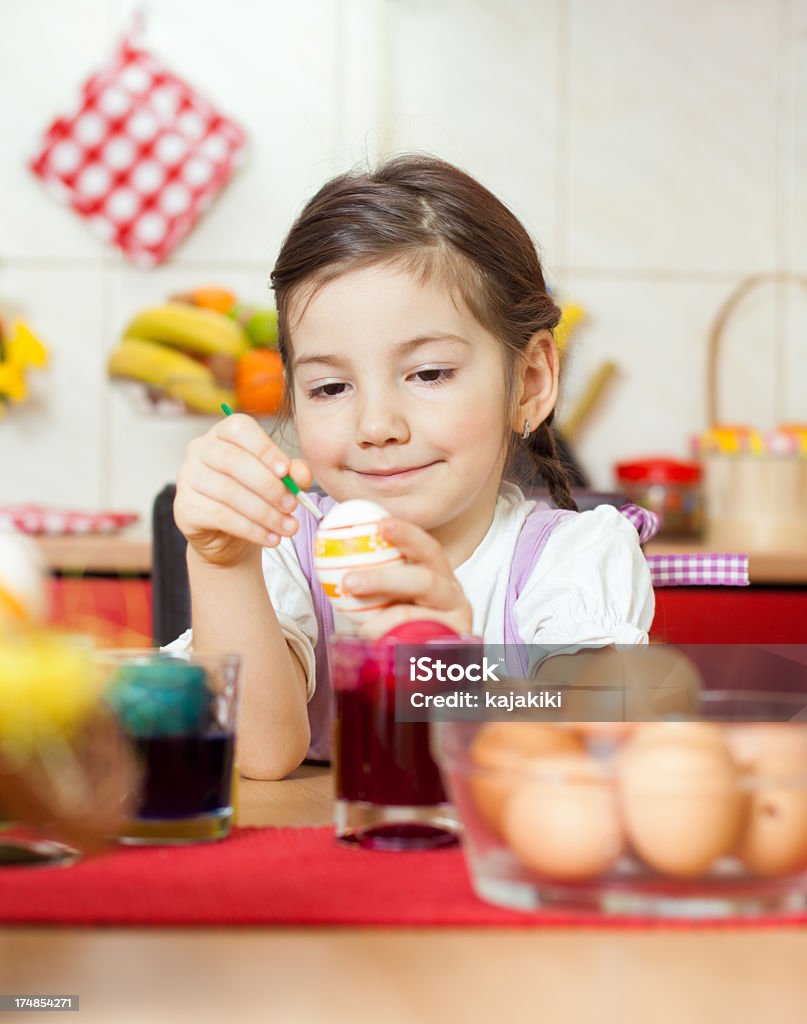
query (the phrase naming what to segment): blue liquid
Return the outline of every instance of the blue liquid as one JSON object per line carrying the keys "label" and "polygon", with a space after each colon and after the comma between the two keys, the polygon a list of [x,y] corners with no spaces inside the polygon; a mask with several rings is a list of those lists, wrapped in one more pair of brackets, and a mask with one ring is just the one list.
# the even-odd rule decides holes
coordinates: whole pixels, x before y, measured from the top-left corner
{"label": "blue liquid", "polygon": [[234,738],[231,734],[215,733],[200,736],[186,735],[143,737],[133,738],[134,747],[144,774],[141,789],[141,800],[137,813],[137,818],[158,819],[174,819],[201,815],[227,808],[231,806],[231,794]]}

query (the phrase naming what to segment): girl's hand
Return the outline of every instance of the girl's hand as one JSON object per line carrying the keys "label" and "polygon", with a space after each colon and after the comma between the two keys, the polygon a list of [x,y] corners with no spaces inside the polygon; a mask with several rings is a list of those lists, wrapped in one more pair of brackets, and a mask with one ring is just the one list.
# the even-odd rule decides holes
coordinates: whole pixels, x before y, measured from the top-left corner
{"label": "girl's hand", "polygon": [[299,524],[290,514],[298,503],[282,482],[281,477],[289,473],[303,490],[310,486],[313,474],[303,460],[290,460],[252,417],[236,414],[218,422],[205,434],[190,443],[178,475],[174,514],[177,525],[197,554],[208,563],[224,566],[236,565],[254,553],[254,546],[275,546],[283,535],[292,535]]}
{"label": "girl's hand", "polygon": [[472,607],[450,566],[442,546],[420,527],[400,519],[386,518],[378,525],[382,535],[402,553],[407,562],[381,568],[358,570],[347,575],[342,582],[343,588],[357,596],[392,600],[391,606],[369,614],[361,627],[362,635],[379,636],[404,622],[420,619],[438,620],[460,633],[470,633],[473,623]]}

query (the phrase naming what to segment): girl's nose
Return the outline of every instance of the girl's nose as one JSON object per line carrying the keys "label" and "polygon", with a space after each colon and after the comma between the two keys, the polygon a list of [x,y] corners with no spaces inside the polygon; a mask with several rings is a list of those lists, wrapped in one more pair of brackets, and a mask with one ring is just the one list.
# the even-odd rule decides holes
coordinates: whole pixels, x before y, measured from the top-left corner
{"label": "girl's nose", "polygon": [[359,415],[356,428],[357,442],[360,446],[378,446],[390,443],[405,443],[409,438],[409,427],[406,419],[392,395],[384,395],[364,402]]}

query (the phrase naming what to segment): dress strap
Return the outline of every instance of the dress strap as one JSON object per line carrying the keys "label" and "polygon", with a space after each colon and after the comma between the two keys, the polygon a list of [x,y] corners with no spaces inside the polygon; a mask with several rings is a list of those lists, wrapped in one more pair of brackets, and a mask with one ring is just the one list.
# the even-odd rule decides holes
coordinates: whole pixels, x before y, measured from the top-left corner
{"label": "dress strap", "polygon": [[572,511],[550,508],[543,503],[538,503],[525,519],[519,534],[511,564],[505,600],[504,619],[504,642],[506,646],[506,667],[509,674],[526,676],[528,669],[528,655],[517,627],[515,616],[515,604],[540,557],[553,530],[561,522],[578,514]]}
{"label": "dress strap", "polygon": [[[307,510],[300,506],[293,512],[301,526],[292,538],[301,568],[309,585],[317,623],[317,641],[315,646],[316,686],[314,694],[308,704],[311,739],[307,757],[318,760],[330,760],[331,754],[333,704],[328,655],[328,638],[334,630],[333,609],[315,575],[313,561],[314,539],[318,523]],[[309,493],[324,515],[335,505],[334,499]]]}

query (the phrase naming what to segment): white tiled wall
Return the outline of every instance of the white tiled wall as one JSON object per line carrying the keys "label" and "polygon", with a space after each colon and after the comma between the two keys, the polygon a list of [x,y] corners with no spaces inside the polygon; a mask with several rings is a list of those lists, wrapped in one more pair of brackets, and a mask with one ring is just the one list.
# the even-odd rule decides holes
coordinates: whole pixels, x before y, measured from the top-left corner
{"label": "white tiled wall", "polygon": [[392,2],[388,2],[390,58],[386,74],[391,113],[389,135],[391,146],[397,150],[420,149],[435,153],[467,169],[508,203],[525,223],[548,256],[558,248],[557,162],[560,110],[557,94],[559,58],[558,42],[559,0],[456,0]]}
{"label": "white tiled wall", "polygon": [[[275,0],[152,0],[146,6],[148,44],[246,128],[251,141],[247,164],[168,263],[156,271],[138,271],[97,242],[75,215],[54,201],[24,167],[34,139],[117,42],[133,5],[123,0],[2,0],[0,18],[0,303],[20,308],[52,347],[53,366],[32,379],[35,398],[0,420],[0,500],[147,509],[155,492],[175,474],[187,441],[211,421],[147,416],[104,377],[105,356],[134,310],[194,284],[221,283],[249,301],[262,302],[279,241],[304,199],[327,177],[360,161],[411,148],[426,149],[461,164],[500,194],[524,220],[542,248],[547,270],[558,291],[587,307],[589,322],[577,335],[568,359],[562,411],[568,412],[601,361],[614,360],[619,371],[578,438],[578,454],[596,487],[609,487],[613,462],[654,452],[685,456],[690,436],[706,425],[706,339],[718,306],[746,274],[770,270],[807,270],[807,0],[332,0],[291,4]],[[807,421],[807,289],[772,285],[750,294],[728,326],[721,343],[719,409],[725,419],[769,426],[783,419]]]}
{"label": "white tiled wall", "polygon": [[659,0],[650,4],[634,0],[572,0],[569,6],[568,46],[569,194],[568,224],[571,265],[605,270],[743,273],[771,264],[776,254],[778,28],[781,15],[779,0]]}

